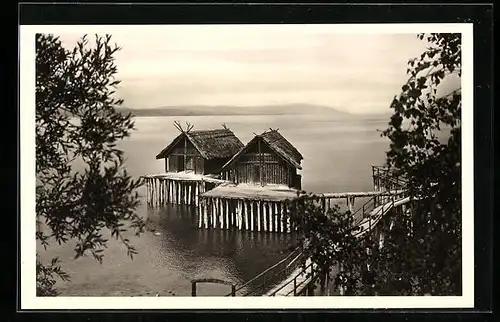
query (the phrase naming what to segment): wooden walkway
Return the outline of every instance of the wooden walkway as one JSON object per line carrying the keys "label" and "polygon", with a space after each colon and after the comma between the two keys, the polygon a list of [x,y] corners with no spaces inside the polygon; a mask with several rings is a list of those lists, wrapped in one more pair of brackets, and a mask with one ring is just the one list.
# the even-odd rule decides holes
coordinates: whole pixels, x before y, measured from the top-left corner
{"label": "wooden walkway", "polygon": [[[288,278],[265,294],[265,296],[299,296],[304,294],[307,287],[315,280],[314,273],[316,266],[310,258],[306,260],[305,267],[300,267],[294,270]],[[369,232],[379,223],[383,216],[395,207],[401,206],[411,201],[409,197],[405,197],[389,201],[371,210],[358,224],[360,226],[361,230],[354,233],[357,238],[362,237],[365,233]]]}
{"label": "wooden walkway", "polygon": [[312,263],[311,259],[307,259],[305,267],[299,267],[293,271],[289,278],[272,289],[263,296],[296,296],[303,293],[305,289],[312,281],[314,277],[314,271],[316,268],[316,264]]}

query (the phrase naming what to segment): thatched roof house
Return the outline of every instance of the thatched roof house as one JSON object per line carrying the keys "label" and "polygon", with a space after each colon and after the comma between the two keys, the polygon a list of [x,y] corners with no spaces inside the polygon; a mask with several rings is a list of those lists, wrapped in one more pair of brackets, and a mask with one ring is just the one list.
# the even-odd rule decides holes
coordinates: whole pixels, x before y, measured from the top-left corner
{"label": "thatched roof house", "polygon": [[166,147],[156,156],[156,159],[165,159],[165,170],[169,172],[192,171],[198,174],[219,174],[223,165],[235,154],[243,148],[243,143],[236,137],[232,131],[227,128],[211,130],[201,130],[191,131],[190,127],[186,132],[180,128],[181,133]]}
{"label": "thatched roof house", "polygon": [[296,171],[301,169],[301,162],[304,158],[299,151],[277,130],[270,129],[270,130],[254,137],[248,144],[231,158],[222,168],[223,179],[230,180],[237,184],[244,183],[265,185],[268,184],[275,184],[284,185],[299,189],[301,188],[301,178]]}

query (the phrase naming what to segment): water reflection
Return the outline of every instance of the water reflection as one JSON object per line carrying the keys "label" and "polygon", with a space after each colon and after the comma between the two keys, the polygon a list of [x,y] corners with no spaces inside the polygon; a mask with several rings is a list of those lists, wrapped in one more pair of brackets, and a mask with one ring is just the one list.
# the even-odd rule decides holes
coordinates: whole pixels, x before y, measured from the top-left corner
{"label": "water reflection", "polygon": [[[185,280],[189,280],[197,278],[217,278],[230,281],[236,284],[242,283],[250,279],[283,258],[289,253],[290,243],[290,236],[285,234],[261,232],[241,231],[236,229],[224,230],[217,229],[213,230],[198,229],[196,216],[193,207],[173,205],[168,205],[159,209],[148,209],[147,216],[147,229],[157,236],[156,245],[162,266],[178,270]],[[225,287],[217,285],[203,285],[199,295],[208,294],[211,289],[216,293]]]}

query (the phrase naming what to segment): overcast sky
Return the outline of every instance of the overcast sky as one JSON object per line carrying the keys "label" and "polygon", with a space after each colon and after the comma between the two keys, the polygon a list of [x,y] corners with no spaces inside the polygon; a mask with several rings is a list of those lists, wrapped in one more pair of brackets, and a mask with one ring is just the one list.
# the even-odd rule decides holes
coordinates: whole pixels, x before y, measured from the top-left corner
{"label": "overcast sky", "polygon": [[[406,61],[424,52],[425,44],[417,39],[415,34],[340,34],[338,30],[323,28],[291,27],[280,25],[262,27],[241,25],[237,26],[173,26],[169,28],[116,28],[101,31],[112,33],[112,39],[123,49],[116,54],[117,76],[122,82],[117,94],[125,100],[124,106],[132,108],[151,108],[163,106],[202,105],[227,105],[246,106],[297,103],[320,104],[353,113],[371,113],[388,112],[390,102],[406,80]],[[82,28],[75,31],[57,33],[64,44],[71,46],[85,33],[93,34],[94,30]]]}

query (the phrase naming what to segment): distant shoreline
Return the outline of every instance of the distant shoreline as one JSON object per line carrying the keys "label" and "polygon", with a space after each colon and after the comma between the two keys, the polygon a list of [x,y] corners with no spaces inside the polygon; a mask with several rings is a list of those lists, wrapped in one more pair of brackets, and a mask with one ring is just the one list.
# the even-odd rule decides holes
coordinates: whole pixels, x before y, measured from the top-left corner
{"label": "distant shoreline", "polygon": [[317,105],[305,104],[291,104],[287,105],[255,106],[189,106],[146,108],[140,108],[136,109],[123,107],[116,109],[121,113],[126,114],[130,113],[134,116],[139,117],[171,117],[210,116],[303,116],[316,115],[328,117],[337,117],[340,119],[367,118],[386,118],[390,117],[391,113],[363,113],[355,114],[342,111],[330,107]]}

